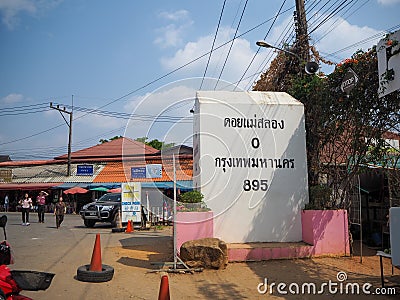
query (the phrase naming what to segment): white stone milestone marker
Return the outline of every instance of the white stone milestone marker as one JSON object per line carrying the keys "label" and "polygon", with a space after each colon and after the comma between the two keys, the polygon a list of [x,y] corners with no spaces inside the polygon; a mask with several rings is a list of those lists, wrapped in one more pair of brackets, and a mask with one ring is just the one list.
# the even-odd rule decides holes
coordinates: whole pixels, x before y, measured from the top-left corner
{"label": "white stone milestone marker", "polygon": [[286,93],[270,92],[234,92],[198,91],[195,104],[193,150],[194,157],[193,170],[193,180],[194,188],[200,189],[208,206],[214,213],[214,236],[230,243],[257,242],[293,242],[302,240],[301,217],[301,210],[308,201],[308,190],[304,114],[303,104]]}

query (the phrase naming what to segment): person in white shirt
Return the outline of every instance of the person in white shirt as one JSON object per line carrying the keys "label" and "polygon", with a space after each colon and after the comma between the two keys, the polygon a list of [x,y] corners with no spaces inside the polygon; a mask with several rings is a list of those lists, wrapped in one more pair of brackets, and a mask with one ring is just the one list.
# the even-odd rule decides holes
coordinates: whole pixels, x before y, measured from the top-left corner
{"label": "person in white shirt", "polygon": [[28,226],[30,225],[29,220],[29,212],[32,206],[32,200],[29,196],[28,193],[25,193],[25,197],[19,201],[20,206],[21,204],[22,210],[22,225],[24,226]]}

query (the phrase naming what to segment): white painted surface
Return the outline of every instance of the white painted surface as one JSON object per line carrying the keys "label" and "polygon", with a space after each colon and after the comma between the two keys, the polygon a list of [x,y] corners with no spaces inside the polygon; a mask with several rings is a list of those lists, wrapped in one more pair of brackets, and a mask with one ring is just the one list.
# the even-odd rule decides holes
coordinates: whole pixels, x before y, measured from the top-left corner
{"label": "white painted surface", "polygon": [[[308,201],[308,192],[304,118],[303,105],[286,93],[258,92],[218,92],[199,91],[197,95],[195,106],[194,125],[194,178],[193,176],[194,188],[199,188],[205,196],[204,200],[213,211],[215,216],[214,229],[215,236],[229,243],[250,242],[278,242],[302,241],[301,210]],[[256,129],[237,125],[237,118],[247,120],[251,119],[257,123]],[[249,186],[245,184],[245,180],[260,184],[260,190],[245,191]],[[279,169],[279,159],[282,166],[284,161],[292,161]],[[224,163],[232,158],[236,166]],[[261,167],[261,161],[268,166]],[[258,161],[258,167],[252,164]],[[272,125],[272,120],[278,121]],[[267,120],[271,122],[269,128]]]}
{"label": "white painted surface", "polygon": [[[378,70],[379,80],[379,87],[378,92],[380,97],[382,97],[400,89],[400,44],[395,43],[400,41],[400,30],[397,31],[389,35],[385,38],[380,40],[377,45]],[[385,73],[389,71],[389,73],[391,69],[394,73],[394,77],[393,80],[385,80],[384,77]]]}

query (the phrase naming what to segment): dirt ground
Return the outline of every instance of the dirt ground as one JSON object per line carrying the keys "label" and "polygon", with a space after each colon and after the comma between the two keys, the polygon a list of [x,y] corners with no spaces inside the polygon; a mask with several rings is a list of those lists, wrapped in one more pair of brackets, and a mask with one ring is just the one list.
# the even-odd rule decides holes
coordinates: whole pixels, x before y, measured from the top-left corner
{"label": "dirt ground", "polygon": [[[153,271],[162,268],[168,270],[171,266],[162,266],[160,262],[172,262],[172,239],[160,239],[151,245],[133,246],[128,245],[111,249],[114,257],[121,264],[116,271],[121,282],[132,279],[133,285],[139,288],[134,290],[131,286],[120,286],[116,289],[119,293],[117,298],[122,299],[129,297],[135,299],[157,299],[162,275],[168,274],[171,299],[185,299],[189,297],[195,299],[339,299],[400,299],[400,270],[395,269],[392,276],[390,260],[384,257],[385,287],[392,289],[384,290],[375,290],[381,286],[379,258],[376,254],[376,250],[363,247],[363,253],[362,264],[360,260],[359,242],[354,244],[354,255],[350,257],[330,257],[306,259],[278,260],[272,260],[259,262],[231,263],[223,270],[205,270],[192,274],[188,273],[182,274],[157,272]],[[314,283],[317,289],[323,291],[318,294],[314,295],[306,289],[302,294],[301,288],[304,283]],[[343,281],[342,290],[339,285],[328,287],[329,281],[339,284],[337,277],[339,272],[348,278]],[[345,288],[347,283],[357,284],[360,288],[360,293],[352,292],[350,285],[347,293]],[[293,292],[298,285],[300,290],[299,294],[291,294],[288,286],[292,284]],[[288,294],[281,293],[276,286],[280,283],[288,284],[282,291]],[[362,286],[366,284],[371,284],[364,289],[374,295],[363,293]],[[376,292],[382,292],[387,293],[396,293],[396,295],[377,295]],[[268,290],[264,293],[265,286],[263,282],[268,284]],[[271,283],[275,284],[270,294]],[[138,278],[132,278],[133,274],[138,274]]]}
{"label": "dirt ground", "polygon": [[[78,217],[69,216],[66,221],[66,225],[58,231],[51,227],[39,227],[44,224],[32,223],[29,228],[10,224],[10,231],[14,230],[12,244],[18,259],[13,269],[22,269],[28,265],[30,269],[47,271],[57,274],[48,290],[35,292],[25,291],[22,293],[36,300],[49,299],[158,299],[162,272],[158,272],[165,262],[168,270],[168,263],[173,262],[173,247],[172,230],[169,226],[162,229],[146,231],[136,231],[132,233],[112,233],[109,227],[90,229],[83,228]],[[341,286],[332,286],[329,291],[329,282],[338,284],[337,273],[348,278],[342,284],[372,285],[367,291],[375,294],[375,289],[381,287],[379,260],[375,250],[364,247],[362,264],[360,262],[359,249],[355,243],[355,255],[351,257],[332,257],[305,259],[275,260],[257,262],[231,263],[223,270],[203,270],[202,272],[178,274],[167,272],[171,299],[327,299],[400,299],[400,270],[396,269],[392,277],[390,259],[384,259],[386,286],[395,288],[396,295],[389,296],[367,295],[361,291],[357,294],[338,289]],[[100,283],[81,282],[76,279],[77,266],[89,263],[93,248],[95,233],[101,233],[102,263],[114,267],[115,272],[111,281]],[[302,294],[301,287],[310,286],[305,284],[314,284],[317,290],[315,295],[305,289]],[[38,231],[43,230],[47,233],[38,237],[34,232],[36,226]],[[297,285],[300,292],[291,295],[290,290],[294,291]],[[283,285],[287,284],[285,288],[277,289]],[[51,248],[44,250],[49,244]],[[266,290],[264,282],[268,284]]]}

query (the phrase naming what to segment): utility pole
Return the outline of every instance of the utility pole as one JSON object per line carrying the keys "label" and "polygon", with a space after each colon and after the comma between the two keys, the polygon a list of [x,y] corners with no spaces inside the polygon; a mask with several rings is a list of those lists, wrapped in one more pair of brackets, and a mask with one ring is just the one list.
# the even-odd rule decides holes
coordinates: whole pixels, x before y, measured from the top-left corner
{"label": "utility pole", "polygon": [[309,44],[307,24],[304,0],[296,0],[296,11],[294,14],[296,33],[296,41],[295,45],[299,55],[304,61],[309,61]]}
{"label": "utility pole", "polygon": [[[68,177],[71,176],[71,150],[72,130],[73,110],[73,95],[72,98],[72,109],[71,111],[67,111],[65,107],[61,108],[60,109],[59,105],[55,106],[54,107],[52,102],[50,102],[50,108],[54,109],[59,111],[64,120],[69,128],[68,150],[68,156],[67,171],[67,175]],[[69,115],[69,123],[63,114],[64,113]]]}

